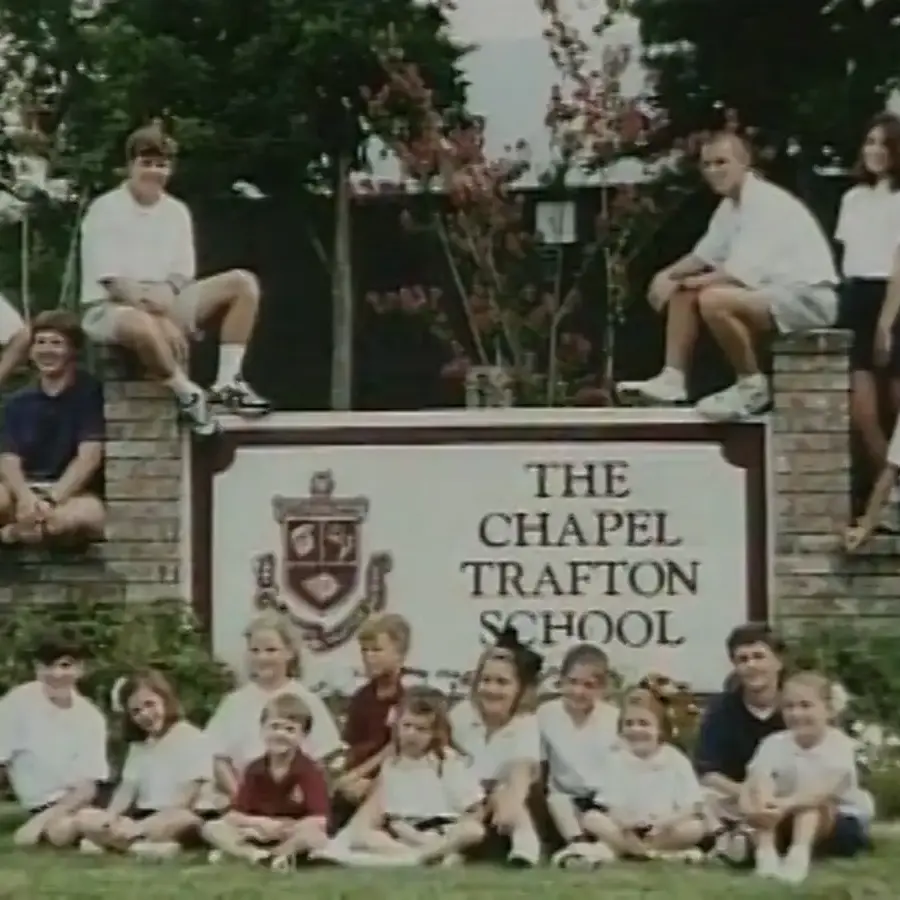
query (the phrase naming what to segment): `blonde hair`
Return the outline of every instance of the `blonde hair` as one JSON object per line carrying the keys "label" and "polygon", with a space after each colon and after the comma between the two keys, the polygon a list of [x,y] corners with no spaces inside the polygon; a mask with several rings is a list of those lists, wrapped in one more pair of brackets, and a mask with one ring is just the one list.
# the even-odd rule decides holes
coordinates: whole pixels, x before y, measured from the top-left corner
{"label": "blonde hair", "polygon": [[835,716],[833,683],[824,675],[813,670],[797,671],[784,680],[783,693],[792,684],[807,688],[812,691],[825,705],[831,719]]}
{"label": "blonde hair", "polygon": [[278,694],[267,702],[261,714],[261,723],[263,724],[272,719],[288,721],[299,725],[305,735],[309,733],[312,725],[312,715],[306,703],[298,695],[288,692]]}
{"label": "blonde hair", "polygon": [[481,710],[477,698],[479,684],[485,666],[491,662],[501,662],[509,666],[519,687],[519,691],[511,709],[511,718],[533,712],[537,709],[538,703],[537,687],[533,685],[527,685],[523,683],[516,657],[513,651],[502,647],[490,646],[483,651],[479,659],[474,672],[470,692],[470,701],[475,708]]}
{"label": "blonde hair", "polygon": [[243,633],[244,639],[248,642],[256,635],[262,632],[270,632],[276,634],[283,643],[286,648],[292,651],[293,655],[287,666],[287,675],[291,678],[301,678],[301,664],[300,641],[297,631],[285,617],[270,611],[257,616],[249,622]]}
{"label": "blonde hair", "polygon": [[635,709],[650,713],[657,721],[659,732],[660,742],[669,742],[672,737],[672,726],[669,708],[655,692],[647,688],[638,688],[628,692],[623,699],[621,704],[620,727],[620,732],[628,710]]}
{"label": "blonde hair", "polygon": [[366,620],[358,632],[357,639],[360,645],[373,642],[382,636],[387,637],[397,648],[401,654],[407,654],[411,641],[411,628],[408,620],[401,615],[394,613],[384,613],[375,615]]}

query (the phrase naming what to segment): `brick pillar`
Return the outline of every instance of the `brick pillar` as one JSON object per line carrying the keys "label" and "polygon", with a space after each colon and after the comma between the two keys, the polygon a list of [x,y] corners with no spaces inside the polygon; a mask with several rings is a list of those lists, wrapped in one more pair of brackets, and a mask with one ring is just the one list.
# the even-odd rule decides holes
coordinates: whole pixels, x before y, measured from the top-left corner
{"label": "brick pillar", "polygon": [[870,577],[859,577],[859,561],[846,559],[840,548],[839,533],[850,517],[849,332],[825,330],[779,340],[774,349],[774,406],[771,453],[774,484],[774,612],[787,633],[796,632],[806,625],[871,611],[868,605],[877,588]]}
{"label": "brick pillar", "polygon": [[156,384],[137,378],[121,360],[107,357],[103,362],[107,432],[106,459],[106,492],[108,507],[107,540],[101,551],[108,570],[124,581],[124,600],[138,602],[179,597],[183,594],[182,536],[188,526],[182,519],[182,499],[188,489],[184,481],[186,443],[180,433],[171,394]]}

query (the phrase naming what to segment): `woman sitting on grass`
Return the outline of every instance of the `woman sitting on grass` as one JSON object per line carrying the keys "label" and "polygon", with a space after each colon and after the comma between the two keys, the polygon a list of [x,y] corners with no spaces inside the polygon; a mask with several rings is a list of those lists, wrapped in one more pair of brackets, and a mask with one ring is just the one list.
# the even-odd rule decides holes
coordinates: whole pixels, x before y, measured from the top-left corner
{"label": "woman sitting on grass", "polygon": [[832,726],[831,682],[819,673],[801,672],[787,679],[783,691],[783,712],[787,730],[765,738],[751,762],[740,803],[756,853],[756,873],[762,876],[792,883],[802,882],[808,874],[812,855],[851,857],[870,846],[869,826],[873,811],[871,798],[860,789],[852,738]]}
{"label": "woman sitting on grass", "polygon": [[508,628],[498,637],[496,645],[487,649],[482,655],[475,672],[470,698],[455,706],[449,715],[453,740],[469,758],[486,794],[484,823],[487,830],[486,841],[466,855],[476,859],[504,858],[512,867],[530,867],[540,862],[541,846],[530,804],[540,774],[541,752],[539,727],[535,714],[537,686],[542,665],[541,657],[520,643],[515,629]]}
{"label": "woman sitting on grass", "polygon": [[108,850],[149,857],[168,857],[178,853],[182,839],[198,832],[203,819],[214,814],[209,797],[204,805],[203,795],[212,782],[212,756],[202,731],[185,719],[174,689],[159,671],[149,670],[125,680],[115,693],[125,716],[125,733],[129,746],[120,781],[107,807],[85,809],[77,816],[76,823],[82,837],[81,850],[87,853],[100,853]]}

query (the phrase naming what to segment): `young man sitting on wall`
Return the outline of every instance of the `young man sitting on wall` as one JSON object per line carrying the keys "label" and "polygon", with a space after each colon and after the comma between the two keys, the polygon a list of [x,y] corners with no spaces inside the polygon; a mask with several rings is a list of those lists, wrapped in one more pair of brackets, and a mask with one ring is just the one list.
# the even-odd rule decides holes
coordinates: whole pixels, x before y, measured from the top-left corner
{"label": "young man sitting on wall", "polygon": [[101,499],[104,428],[102,388],[97,380],[77,369],[77,356],[85,338],[76,317],[62,310],[38,314],[32,325],[30,357],[38,376],[36,384],[13,394],[5,404],[0,449],[0,544],[37,543],[49,538],[95,539],[103,535],[105,512]]}
{"label": "young man sitting on wall", "polygon": [[[126,142],[127,178],[123,184],[93,200],[82,223],[82,287],[83,325],[88,337],[99,343],[117,344],[134,351],[153,376],[157,377],[172,391],[181,413],[196,435],[207,436],[219,430],[209,403],[218,403],[240,414],[257,415],[267,412],[270,404],[256,394],[242,377],[243,356],[257,317],[260,285],[251,273],[235,269],[197,280],[192,220],[187,206],[166,192],[176,151],[175,143],[155,124],[135,131]],[[209,396],[185,374],[188,340],[203,328],[221,321],[220,373]]]}

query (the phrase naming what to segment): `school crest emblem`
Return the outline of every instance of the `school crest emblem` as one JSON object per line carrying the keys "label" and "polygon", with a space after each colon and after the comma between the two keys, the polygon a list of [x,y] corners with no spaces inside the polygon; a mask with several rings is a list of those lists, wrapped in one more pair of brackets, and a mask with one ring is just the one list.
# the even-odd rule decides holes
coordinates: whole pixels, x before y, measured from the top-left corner
{"label": "school crest emblem", "polygon": [[308,497],[291,498],[279,495],[272,498],[273,515],[281,530],[281,563],[276,553],[264,553],[255,558],[253,563],[256,585],[255,604],[259,609],[274,608],[286,613],[300,630],[311,651],[324,652],[339,647],[352,638],[362,623],[374,613],[382,611],[387,603],[387,577],[392,567],[391,555],[383,552],[373,554],[365,561],[362,551],[363,528],[369,513],[368,498],[335,496],[335,481],[331,469],[313,473]]}

